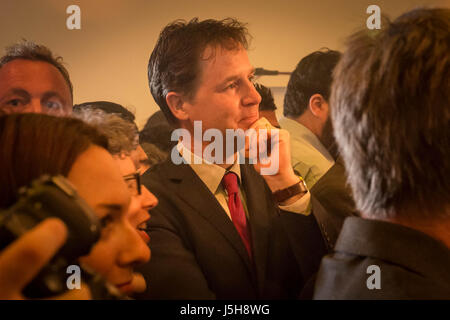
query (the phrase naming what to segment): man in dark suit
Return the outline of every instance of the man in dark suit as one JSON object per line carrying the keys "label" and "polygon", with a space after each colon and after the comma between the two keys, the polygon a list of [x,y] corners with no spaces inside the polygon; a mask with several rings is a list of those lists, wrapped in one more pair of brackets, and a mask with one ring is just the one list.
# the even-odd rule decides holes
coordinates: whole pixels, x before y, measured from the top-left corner
{"label": "man in dark suit", "polygon": [[386,22],[386,28],[375,35],[365,32],[357,33],[350,38],[347,49],[335,70],[331,98],[331,109],[335,138],[344,161],[357,209],[361,216],[347,218],[337,241],[334,253],[324,258],[317,276],[314,299],[450,299],[450,114],[449,110],[450,40],[450,9],[416,9],[401,16],[393,22]]}
{"label": "man in dark suit", "polygon": [[[305,215],[311,197],[303,182],[293,171],[290,161],[289,136],[286,131],[276,129],[265,119],[258,119],[258,106],[261,99],[252,82],[254,70],[247,56],[247,30],[243,24],[233,19],[200,21],[194,19],[189,22],[176,21],[163,29],[150,58],[148,70],[150,88],[153,96],[170,123],[181,129],[182,138],[167,161],[153,168],[143,176],[143,183],[159,198],[159,205],[153,210],[149,226],[150,244],[152,252],[151,262],[141,269],[148,282],[148,292],[138,298],[169,299],[266,299],[295,298],[311,274],[317,270],[321,254],[299,266],[297,262],[309,252],[326,252],[321,232],[313,215]],[[251,148],[227,148],[229,140],[221,140],[230,129],[236,132],[252,129],[261,136],[266,129],[267,139],[259,141],[258,150],[262,153],[270,137],[269,165],[278,164],[270,175],[263,172],[269,166],[258,159],[255,163],[241,162],[251,154]],[[308,234],[301,250],[293,252],[285,227],[290,217]],[[214,136],[215,150],[208,155],[212,142],[203,136],[209,133]],[[301,233],[302,229],[294,230]]]}

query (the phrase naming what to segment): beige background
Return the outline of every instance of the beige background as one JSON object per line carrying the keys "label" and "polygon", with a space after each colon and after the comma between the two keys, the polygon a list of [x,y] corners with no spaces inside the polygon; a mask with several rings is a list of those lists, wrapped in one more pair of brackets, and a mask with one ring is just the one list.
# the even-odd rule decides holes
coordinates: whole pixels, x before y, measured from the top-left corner
{"label": "beige background", "polygon": [[[425,5],[450,7],[450,0],[282,0],[229,0],[225,1],[183,0],[78,0],[0,0],[0,48],[24,38],[44,44],[63,57],[69,70],[74,87],[74,103],[96,100],[108,100],[120,103],[136,112],[138,125],[142,127],[149,115],[158,109],[148,89],[146,70],[149,56],[161,29],[168,23],[176,19],[190,19],[197,16],[201,19],[234,17],[247,23],[253,38],[249,55],[255,67],[284,71],[292,71],[302,56],[323,47],[341,50],[346,36],[359,28],[365,27],[367,17],[366,8],[373,3],[379,5],[382,13],[392,18],[412,8]],[[287,84],[288,76],[260,77],[261,83],[275,88],[276,101],[281,113],[283,88]],[[81,30],[66,30],[66,7],[75,3],[81,7]]]}

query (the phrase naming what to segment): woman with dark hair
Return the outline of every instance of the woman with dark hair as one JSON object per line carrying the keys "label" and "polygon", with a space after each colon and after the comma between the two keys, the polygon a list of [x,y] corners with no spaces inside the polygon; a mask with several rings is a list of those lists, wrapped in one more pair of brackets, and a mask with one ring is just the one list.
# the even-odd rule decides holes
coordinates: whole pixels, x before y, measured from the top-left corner
{"label": "woman with dark hair", "polygon": [[97,130],[77,119],[56,117],[39,114],[14,114],[0,117],[0,209],[6,208],[17,202],[17,192],[20,187],[29,185],[32,181],[44,175],[64,175],[76,188],[78,193],[92,208],[98,216],[103,226],[100,239],[92,248],[88,256],[80,258],[80,262],[101,274],[111,283],[126,293],[132,293],[137,276],[132,272],[135,265],[148,261],[150,257],[150,250],[127,218],[131,210],[138,207],[134,202],[139,198],[132,198],[116,164],[107,150],[107,140]]}

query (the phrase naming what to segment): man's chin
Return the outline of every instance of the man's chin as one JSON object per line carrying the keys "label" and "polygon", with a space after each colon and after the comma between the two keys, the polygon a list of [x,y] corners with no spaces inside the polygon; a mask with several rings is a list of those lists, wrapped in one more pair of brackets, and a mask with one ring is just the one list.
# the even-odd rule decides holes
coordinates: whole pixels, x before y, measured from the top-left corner
{"label": "man's chin", "polygon": [[258,119],[258,117],[256,116],[251,116],[253,117],[248,117],[243,119],[239,121],[238,126],[239,128],[244,130],[244,131],[249,129],[251,125],[257,121]]}

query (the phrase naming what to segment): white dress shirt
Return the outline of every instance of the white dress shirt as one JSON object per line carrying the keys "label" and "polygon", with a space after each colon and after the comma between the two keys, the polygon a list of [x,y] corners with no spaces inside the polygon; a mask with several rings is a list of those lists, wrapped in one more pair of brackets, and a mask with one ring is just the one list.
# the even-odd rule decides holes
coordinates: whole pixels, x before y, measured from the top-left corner
{"label": "white dress shirt", "polygon": [[[239,184],[241,180],[241,173],[240,168],[239,153],[237,153],[236,160],[228,170],[210,162],[194,154],[180,141],[178,142],[177,149],[181,155],[214,196],[225,211],[231,220],[231,216],[228,206],[228,196],[225,188],[223,187],[221,182],[224,175],[229,171],[234,172],[238,177]],[[310,198],[309,190],[305,195],[292,204],[285,206],[278,206],[282,210],[305,215],[310,214],[308,209]],[[248,218],[248,211],[246,203],[246,196],[241,187],[240,190],[240,196],[245,212]]]}

